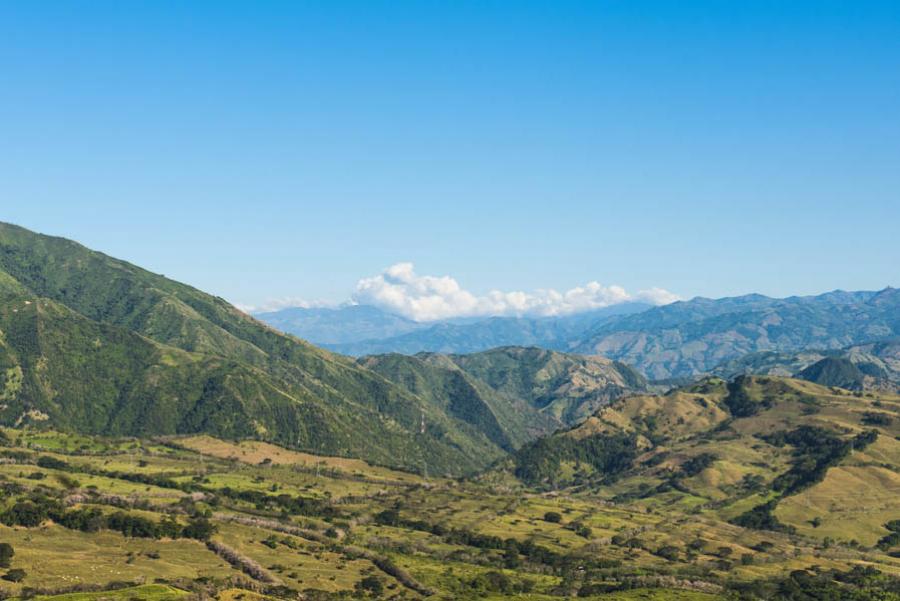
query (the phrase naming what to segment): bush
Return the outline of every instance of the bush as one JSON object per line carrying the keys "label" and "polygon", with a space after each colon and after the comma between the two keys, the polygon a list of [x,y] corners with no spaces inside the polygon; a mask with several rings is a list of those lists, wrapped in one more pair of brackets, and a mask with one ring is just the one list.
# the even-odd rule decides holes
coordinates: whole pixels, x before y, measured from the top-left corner
{"label": "bush", "polygon": [[124,512],[118,512],[108,517],[107,524],[110,529],[120,531],[124,536],[131,537],[156,538],[160,538],[160,532],[155,522],[140,516],[128,514]]}
{"label": "bush", "polygon": [[183,537],[195,539],[204,541],[209,539],[216,531],[216,527],[207,519],[203,517],[199,517],[190,520],[187,526],[185,526],[181,533]]}
{"label": "bush", "polygon": [[38,527],[48,516],[48,511],[46,506],[29,500],[22,500],[16,502],[8,511],[3,514],[3,522],[10,526],[17,525],[27,527]]}
{"label": "bush", "polygon": [[773,514],[777,500],[773,500],[766,503],[759,505],[731,520],[731,523],[745,528],[763,530],[779,531],[788,533],[792,533],[796,530],[791,526],[782,524]]}
{"label": "bush", "polygon": [[25,570],[16,568],[8,571],[2,578],[7,581],[17,583],[22,581],[27,575]]}
{"label": "bush", "polygon": [[65,470],[69,469],[69,465],[64,461],[55,458],[51,456],[40,456],[35,464],[40,467],[46,469],[50,469]]}
{"label": "bush", "polygon": [[544,521],[552,523],[561,523],[562,519],[562,516],[559,512],[550,511],[545,513],[543,517]]}
{"label": "bush", "polygon": [[758,413],[761,408],[770,408],[771,402],[767,400],[761,402],[757,402],[750,398],[745,388],[750,385],[750,377],[742,375],[727,384],[728,393],[723,402],[733,416],[737,418],[753,416]]}
{"label": "bush", "polygon": [[8,543],[0,543],[0,567],[4,568],[8,568],[10,566],[11,560],[14,555],[14,550],[12,546]]}
{"label": "bush", "polygon": [[398,511],[393,509],[385,510],[375,515],[374,518],[375,523],[379,525],[392,526],[397,527],[400,523],[400,516]]}
{"label": "bush", "polygon": [[686,477],[690,477],[698,474],[714,463],[717,458],[716,456],[710,453],[703,453],[686,460],[681,466],[682,474]]}
{"label": "bush", "polygon": [[884,413],[870,411],[863,414],[861,421],[866,425],[879,426],[889,426],[893,421],[891,417]]}
{"label": "bush", "polygon": [[677,561],[679,557],[679,548],[673,545],[666,545],[656,550],[655,554],[658,556],[670,561]]}
{"label": "bush", "polygon": [[382,581],[375,576],[371,575],[365,577],[356,584],[356,593],[369,594],[377,597],[383,594],[384,588]]}

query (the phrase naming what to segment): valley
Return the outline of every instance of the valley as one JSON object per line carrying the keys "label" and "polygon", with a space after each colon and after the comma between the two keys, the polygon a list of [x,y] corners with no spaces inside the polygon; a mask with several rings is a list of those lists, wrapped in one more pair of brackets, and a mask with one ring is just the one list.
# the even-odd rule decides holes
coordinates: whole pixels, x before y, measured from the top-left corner
{"label": "valley", "polygon": [[[0,539],[15,550],[6,573],[25,572],[18,582],[3,581],[4,596],[60,600],[103,598],[178,599],[190,594],[228,599],[294,598],[317,599],[556,599],[572,595],[600,599],[724,599],[783,585],[783,579],[809,578],[824,589],[856,590],[897,586],[884,579],[900,574],[890,523],[900,515],[898,396],[857,394],[784,378],[756,377],[735,384],[713,379],[663,396],[631,396],[601,409],[581,425],[526,448],[477,477],[463,480],[415,475],[344,458],[316,456],[257,441],[230,441],[204,435],[137,439],[88,436],[34,428],[3,428],[0,479],[4,496]],[[611,440],[629,436],[635,450],[615,468],[597,469],[599,452],[578,452],[593,440]],[[832,440],[847,444],[821,465],[798,460],[818,454],[792,433],[816,429],[815,445]],[[745,517],[769,502],[774,522],[749,523]]]}
{"label": "valley", "polygon": [[[502,346],[465,354],[444,351],[344,357],[272,328],[216,297],[66,240],[0,225],[0,598],[64,601],[213,599],[228,601],[374,599],[677,599],[701,601],[740,599],[899,599],[900,593],[900,412],[895,341],[860,342],[861,332],[895,333],[894,290],[774,301],[764,298],[678,303],[657,308],[633,307],[539,324],[558,333],[611,331],[623,342],[625,326],[643,334],[608,354],[632,360],[664,379],[652,379],[620,359],[535,346]],[[761,309],[795,320],[782,350],[750,352],[761,345],[719,345],[712,355],[690,355],[738,320],[758,320]],[[353,328],[415,336],[427,330],[356,308]],[[814,310],[833,336],[814,349],[799,317]],[[291,314],[339,340],[333,313]],[[844,323],[827,307],[863,307],[868,312]],[[504,323],[536,328],[536,320]]]}

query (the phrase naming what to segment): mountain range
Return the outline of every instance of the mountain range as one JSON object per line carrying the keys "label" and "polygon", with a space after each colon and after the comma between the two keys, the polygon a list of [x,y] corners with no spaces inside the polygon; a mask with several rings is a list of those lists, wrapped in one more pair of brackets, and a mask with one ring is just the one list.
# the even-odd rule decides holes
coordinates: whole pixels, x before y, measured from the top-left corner
{"label": "mountain range", "polygon": [[276,311],[255,313],[255,317],[279,330],[296,336],[321,346],[329,346],[336,349],[344,345],[349,345],[369,340],[376,340],[396,337],[410,332],[427,328],[427,324],[414,321],[369,305],[352,304],[334,308],[322,307],[303,308],[299,307],[288,308]]}
{"label": "mountain range", "polygon": [[352,361],[282,334],[235,309],[225,301],[62,239],[42,236],[11,225],[1,225],[0,232],[0,367],[3,371],[1,421],[11,425],[46,422],[57,428],[93,433],[143,435],[207,432],[231,438],[259,438],[323,453],[367,457],[370,461],[414,468],[424,463],[436,470],[471,470],[502,454],[478,429],[451,417]]}
{"label": "mountain range", "polygon": [[[694,377],[713,372],[722,365],[752,353],[767,352],[795,352],[811,350],[838,350],[849,346],[884,341],[900,336],[900,290],[887,288],[878,292],[832,292],[820,295],[778,299],[756,294],[720,299],[697,298],[656,307],[630,303],[592,312],[554,318],[488,318],[472,323],[439,322],[402,333],[369,340],[325,344],[330,350],[355,356],[393,352],[412,354],[420,352],[469,353],[505,345],[533,346],[577,354],[597,354],[632,365],[653,380]],[[345,311],[331,313],[332,328],[339,329]],[[278,320],[271,314],[263,317],[277,327]]]}
{"label": "mountain range", "polygon": [[[676,599],[714,601],[733,599],[900,599],[897,558],[900,554],[900,414],[897,291],[832,293],[816,297],[701,299],[614,315],[607,312],[543,320],[524,318],[438,324],[445,332],[533,332],[568,350],[508,345],[469,353],[429,352],[342,356],[271,327],[211,295],[70,242],[0,223],[0,478],[5,496],[0,521],[4,598],[55,593],[96,597],[132,583],[109,598],[177,600],[216,591],[219,599],[502,598]],[[294,311],[295,322],[344,341],[342,314],[351,314],[363,336],[411,327],[401,338],[435,330],[365,306],[331,311]],[[649,381],[640,370],[614,357],[624,357],[667,382]],[[83,568],[86,557],[103,572]]]}
{"label": "mountain range", "polygon": [[[461,337],[461,345],[475,346],[473,335],[483,343],[528,334],[562,350],[508,346],[472,353],[422,352],[412,356],[395,353],[351,359],[282,333],[213,296],[71,242],[3,223],[0,227],[0,423],[13,426],[44,425],[84,433],[151,436],[204,432],[233,439],[254,438],[318,453],[364,458],[374,463],[433,473],[462,474],[481,469],[541,436],[574,425],[607,403],[627,395],[654,390],[641,373],[657,378],[693,376],[718,369],[722,376],[743,373],[783,373],[850,388],[889,388],[896,382],[897,346],[869,342],[897,334],[900,316],[896,289],[780,299],[755,296],[716,300],[701,299],[653,308],[629,305],[591,313],[551,319],[503,318],[423,327],[360,305],[331,312],[304,309],[292,312],[336,339],[346,339],[337,326],[351,314],[364,334],[416,327],[396,339],[439,331]],[[782,358],[778,370],[771,359],[747,354],[774,349],[781,353],[803,352],[802,357]],[[842,352],[808,354],[818,347]]]}
{"label": "mountain range", "polygon": [[867,390],[900,390],[900,340],[890,340],[874,343],[856,345],[836,350],[814,350],[791,353],[770,351],[749,354],[721,365],[714,370],[715,374],[729,379],[741,374],[794,376],[828,386],[836,386],[854,391]]}
{"label": "mountain range", "polygon": [[[442,357],[423,358],[417,368],[436,388],[409,386],[407,380],[392,382],[388,359],[360,362],[322,349],[271,328],[218,298],[61,238],[43,236],[10,224],[0,224],[0,425],[47,427],[93,434],[150,436],[203,432],[234,439],[255,438],[323,454],[366,458],[370,462],[419,471],[458,475],[479,469],[502,457],[513,448],[564,423],[581,410],[642,385],[641,377],[611,362],[543,353],[531,363],[532,378],[557,377],[547,399],[511,394],[508,389],[494,391],[486,379],[467,374],[456,383],[477,392],[464,399],[436,387],[455,385]],[[490,371],[491,355],[483,357],[478,369]],[[524,376],[523,389],[541,388]],[[549,364],[570,366],[553,372]]]}
{"label": "mountain range", "polygon": [[420,352],[471,353],[504,346],[535,346],[563,351],[569,340],[610,318],[640,312],[652,307],[646,303],[628,302],[577,314],[555,317],[475,317],[450,319],[431,322],[416,322],[370,305],[350,305],[334,308],[292,308],[256,314],[257,318],[278,329],[305,339],[335,352],[352,356],[391,353],[415,354]]}

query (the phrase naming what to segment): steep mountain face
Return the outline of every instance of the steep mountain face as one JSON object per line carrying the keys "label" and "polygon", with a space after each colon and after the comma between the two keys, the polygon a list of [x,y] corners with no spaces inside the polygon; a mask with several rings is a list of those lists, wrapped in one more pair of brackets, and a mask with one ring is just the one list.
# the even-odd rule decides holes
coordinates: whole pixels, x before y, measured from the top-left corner
{"label": "steep mountain face", "polygon": [[543,416],[529,405],[520,399],[502,397],[450,364],[433,363],[422,357],[395,354],[361,357],[360,363],[409,391],[428,400],[458,418],[472,424],[485,433],[500,447],[509,451],[533,439],[551,432],[559,426],[557,421]]}
{"label": "steep mountain face", "polygon": [[889,394],[858,395],[800,380],[766,376],[741,376],[729,382],[714,377],[664,395],[633,395],[611,403],[574,428],[528,444],[516,453],[508,468],[523,482],[544,488],[594,490],[614,500],[673,511],[679,508],[693,508],[746,528],[800,533],[820,539],[857,540],[871,546],[890,533],[883,525],[900,512],[896,471],[900,456],[900,396]]}
{"label": "steep mountain face", "polygon": [[206,432],[228,437],[254,437],[320,453],[364,457],[372,462],[457,475],[484,466],[505,453],[485,432],[349,360],[280,333],[235,309],[223,300],[60,238],[42,236],[12,225],[0,225],[0,424],[43,424],[82,432],[144,435]]}
{"label": "steep mountain face", "polygon": [[362,342],[368,340],[390,338],[428,327],[428,326],[382,310],[372,306],[360,305],[349,305],[336,308],[288,308],[277,311],[254,314],[256,318],[280,331],[297,336],[318,345],[343,345]]}
{"label": "steep mountain face", "polygon": [[504,347],[470,355],[446,355],[425,352],[414,356],[395,354],[371,356],[359,359],[361,364],[439,406],[458,418],[474,424],[503,448],[512,449],[564,426],[570,426],[587,417],[599,407],[627,394],[647,390],[647,381],[629,366],[602,358],[571,355],[536,348]]}
{"label": "steep mountain face", "polygon": [[720,300],[696,299],[655,308],[638,314],[611,320],[596,327],[569,346],[572,352],[597,353],[634,365],[654,380],[706,373],[723,363],[750,353],[762,351],[798,351],[804,349],[835,349],[900,335],[900,291],[889,288],[879,292],[835,292],[813,297],[798,297],[776,299],[755,295]]}
{"label": "steep mountain face", "polygon": [[[627,365],[601,357],[574,355],[535,348],[506,347],[468,355],[451,355],[446,358],[471,377],[483,382],[490,388],[507,397],[523,399],[532,407],[566,425],[571,425],[587,417],[599,407],[627,394],[647,390],[648,384],[643,375]],[[425,356],[433,362],[442,360],[437,356]]]}
{"label": "steep mountain face", "polygon": [[865,385],[865,374],[849,359],[838,357],[827,357],[798,372],[797,377],[825,386],[839,387],[850,390],[862,390]]}
{"label": "steep mountain face", "polygon": [[837,350],[787,352],[769,352],[753,353],[725,363],[712,371],[716,375],[727,378],[740,374],[793,376],[828,386],[836,386],[853,390],[869,390],[900,391],[900,341],[893,340],[852,346]]}
{"label": "steep mountain face", "polygon": [[451,321],[434,323],[402,335],[385,338],[374,338],[357,342],[337,344],[322,344],[335,352],[353,356],[392,353],[414,354],[422,352],[455,353],[473,353],[504,346],[536,346],[549,349],[564,350],[569,346],[571,340],[601,323],[619,316],[634,314],[649,309],[651,305],[640,303],[625,303],[598,310],[569,316],[547,318],[530,318],[496,317],[470,322]]}

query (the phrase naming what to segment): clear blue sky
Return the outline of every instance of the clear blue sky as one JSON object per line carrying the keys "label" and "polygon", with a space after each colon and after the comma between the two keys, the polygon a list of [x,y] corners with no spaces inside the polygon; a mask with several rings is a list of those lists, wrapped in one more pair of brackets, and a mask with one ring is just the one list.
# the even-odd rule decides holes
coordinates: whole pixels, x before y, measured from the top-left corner
{"label": "clear blue sky", "polygon": [[839,1],[385,2],[36,2],[25,0],[0,3],[0,220],[67,237],[234,300],[251,304],[282,296],[342,300],[358,280],[399,261],[414,261],[419,273],[452,275],[472,291],[571,287],[593,279],[635,290],[657,285],[685,296],[719,296],[755,291],[775,295],[900,285],[900,2]]}

